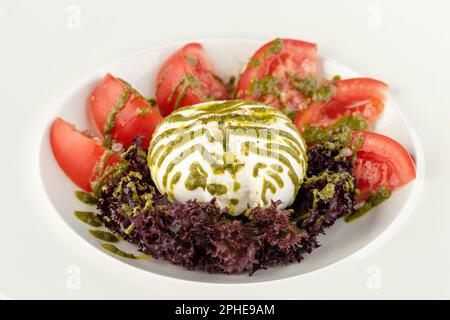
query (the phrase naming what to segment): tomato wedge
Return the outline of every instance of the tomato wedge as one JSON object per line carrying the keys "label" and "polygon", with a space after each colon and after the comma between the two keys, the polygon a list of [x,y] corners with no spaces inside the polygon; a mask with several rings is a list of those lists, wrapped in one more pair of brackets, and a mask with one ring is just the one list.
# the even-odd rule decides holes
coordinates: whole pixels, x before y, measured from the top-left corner
{"label": "tomato wedge", "polygon": [[214,67],[210,60],[207,56],[202,45],[198,43],[189,43],[177,51],[165,61],[158,73],[157,77],[156,98],[161,114],[166,116],[176,109],[180,107],[191,105],[210,100],[223,100],[228,98],[227,91],[223,83],[214,73]]}
{"label": "tomato wedge", "polygon": [[[162,119],[161,114],[145,99],[128,84],[108,73],[98,86],[94,90],[90,98],[89,105],[90,114],[96,126],[102,135],[120,143],[127,147],[131,145],[133,140],[136,136],[143,136],[143,146],[147,148],[153,132],[158,124]],[[105,132],[105,123],[110,125],[108,130],[111,132]],[[113,113],[116,109],[117,113]]]}
{"label": "tomato wedge", "polygon": [[391,192],[415,179],[416,175],[416,171],[414,161],[406,149],[400,144],[394,140],[386,136],[377,133],[366,131],[355,131],[353,134],[353,139],[352,143],[353,147],[357,149],[356,158],[353,169],[357,185],[360,191],[359,200],[365,200],[371,192],[380,190],[383,186]]}
{"label": "tomato wedge", "polygon": [[257,50],[248,63],[246,68],[240,77],[236,90],[236,95],[238,99],[251,100],[258,101],[269,104],[288,113],[299,110],[304,107],[303,103],[305,99],[301,91],[295,88],[292,83],[294,81],[303,80],[309,77],[315,77],[317,72],[317,45],[299,40],[285,39],[276,39],[267,43]]}
{"label": "tomato wedge", "polygon": [[[77,131],[75,127],[61,119],[57,118],[52,125],[50,133],[50,140],[53,153],[58,164],[68,177],[79,187],[87,192],[91,192],[91,182],[95,180],[96,176],[96,171],[97,165],[102,158],[106,150],[101,144]],[[106,165],[111,165],[117,161],[117,156],[111,156]]]}
{"label": "tomato wedge", "polygon": [[332,98],[327,102],[322,103],[314,102],[310,104],[308,108],[299,112],[294,121],[294,122],[301,132],[305,125],[327,127],[335,123],[344,116],[349,115],[353,115],[358,116],[366,120],[369,127],[379,116],[382,113],[387,96],[388,85],[380,81],[369,78],[354,78],[334,82],[335,92]]}

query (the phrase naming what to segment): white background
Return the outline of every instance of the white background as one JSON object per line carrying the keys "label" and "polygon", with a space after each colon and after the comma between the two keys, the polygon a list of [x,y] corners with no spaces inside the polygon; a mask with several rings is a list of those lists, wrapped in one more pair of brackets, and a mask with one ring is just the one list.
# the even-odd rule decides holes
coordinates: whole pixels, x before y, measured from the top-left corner
{"label": "white background", "polygon": [[[296,299],[319,298],[450,298],[450,173],[448,166],[450,159],[450,1],[291,1],[211,1],[95,1],[36,1],[0,0],[0,114],[1,164],[0,198],[0,294],[6,298],[236,298],[277,298]],[[279,36],[296,38],[318,43],[320,53],[345,64],[365,75],[381,79],[389,84],[396,101],[419,136],[425,150],[427,176],[423,193],[417,207],[401,230],[383,246],[365,258],[351,260],[306,276],[268,283],[241,285],[212,285],[168,279],[133,269],[111,259],[98,259],[103,254],[81,240],[58,219],[49,204],[40,184],[38,170],[38,149],[43,128],[56,109],[55,103],[74,84],[94,69],[129,53],[161,44],[198,38],[236,37],[268,40]],[[67,285],[71,265],[80,266],[81,278],[79,290]],[[80,29],[73,29],[68,19],[73,10],[72,4],[81,10]],[[99,265],[98,260],[105,261],[109,265]],[[380,281],[373,281],[378,274]]]}

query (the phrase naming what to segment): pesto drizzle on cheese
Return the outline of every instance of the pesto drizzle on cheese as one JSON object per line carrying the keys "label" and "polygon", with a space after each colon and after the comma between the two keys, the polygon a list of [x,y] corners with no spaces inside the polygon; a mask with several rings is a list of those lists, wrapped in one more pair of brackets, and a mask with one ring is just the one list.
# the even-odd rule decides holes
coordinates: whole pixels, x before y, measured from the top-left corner
{"label": "pesto drizzle on cheese", "polygon": [[[230,101],[205,103],[177,110],[163,120],[155,130],[148,150],[148,163],[152,177],[161,193],[167,193],[171,199],[177,198],[173,190],[181,190],[175,187],[181,182],[187,191],[193,191],[200,188],[217,197],[229,195],[242,189],[242,182],[239,177],[239,171],[248,166],[256,179],[264,178],[264,185],[261,191],[261,201],[265,206],[269,201],[267,192],[271,191],[273,195],[287,185],[286,177],[290,182],[296,195],[306,169],[306,157],[305,144],[291,120],[279,110],[263,104],[251,101],[229,100]],[[261,164],[251,164],[247,158],[253,159],[254,155],[261,159]],[[232,180],[231,184],[216,183],[221,179]],[[180,164],[190,164],[184,171],[179,169]],[[264,173],[258,178],[259,169],[264,169]],[[203,160],[191,162],[194,158]]]}

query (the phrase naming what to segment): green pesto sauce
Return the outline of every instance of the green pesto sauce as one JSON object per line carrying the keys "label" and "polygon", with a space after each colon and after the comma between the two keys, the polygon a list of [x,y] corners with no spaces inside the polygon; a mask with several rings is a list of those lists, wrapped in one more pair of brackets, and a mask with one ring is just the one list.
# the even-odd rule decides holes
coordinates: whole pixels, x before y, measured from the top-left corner
{"label": "green pesto sauce", "polygon": [[277,54],[281,52],[283,48],[283,41],[281,38],[277,38],[271,42],[264,53],[265,56],[272,54]]}
{"label": "green pesto sauce", "polygon": [[268,205],[267,194],[266,196],[267,190],[270,190],[272,194],[275,194],[276,190],[276,186],[272,183],[269,181],[265,179],[263,179],[262,191],[261,192],[261,197],[264,205]]}
{"label": "green pesto sauce", "polygon": [[82,191],[75,191],[75,195],[78,200],[83,203],[89,205],[96,205],[98,202],[98,198],[93,195],[89,193]]}
{"label": "green pesto sauce", "polygon": [[334,86],[330,85],[318,85],[317,81],[313,76],[309,76],[304,79],[293,79],[291,82],[291,86],[295,89],[299,90],[302,94],[308,101],[307,102],[313,101],[318,102],[326,102],[330,100],[333,95],[335,91]]}
{"label": "green pesto sauce", "polygon": [[159,158],[157,165],[159,168],[165,159],[174,149],[179,148],[188,143],[192,141],[196,137],[206,134],[207,131],[204,127],[199,130],[189,132],[189,138],[186,134],[180,135],[175,139],[170,142],[166,145],[160,147],[152,156],[150,161],[154,162],[158,156]]}
{"label": "green pesto sauce", "polygon": [[91,185],[92,191],[95,196],[99,195],[103,186],[105,185],[107,181],[114,179],[119,176],[123,174],[128,168],[129,166],[129,162],[123,160],[113,165],[106,168],[103,172],[98,175],[97,179],[92,182]]}
{"label": "green pesto sauce", "polygon": [[281,177],[278,173],[272,172],[270,172],[266,175],[269,177],[273,179],[277,184],[279,188],[283,188],[284,187],[284,183]]}
{"label": "green pesto sauce", "polygon": [[282,151],[288,154],[293,158],[294,158],[296,162],[301,163],[303,162],[303,159],[301,158],[301,154],[300,154],[293,149],[284,145],[279,144],[275,143],[266,143],[265,146],[266,149],[272,152],[275,151]]}
{"label": "green pesto sauce", "polygon": [[135,228],[135,224],[133,223],[131,224],[124,230],[125,234],[129,235],[133,232]]}
{"label": "green pesto sauce", "polygon": [[214,196],[217,195],[219,196],[224,194],[227,193],[228,190],[226,186],[222,184],[209,184],[207,187],[208,192],[212,195]]}
{"label": "green pesto sauce", "polygon": [[255,57],[251,59],[250,60],[248,64],[249,67],[258,67],[262,63],[260,58],[256,57]]}
{"label": "green pesto sauce", "polygon": [[235,176],[244,166],[245,168],[245,164],[241,163],[228,163],[226,164],[212,164],[212,169],[214,174],[217,175],[221,175],[228,171],[231,176]]}
{"label": "green pesto sauce", "polygon": [[[307,188],[308,187],[315,182],[322,180],[326,180],[329,183],[335,184],[340,181],[342,180],[346,180],[353,181],[353,177],[347,172],[337,173],[331,173],[327,171],[325,171],[319,175],[315,175],[308,178],[303,182]],[[348,186],[344,185],[345,190],[352,190],[350,189],[354,187],[354,185],[350,185]]]}
{"label": "green pesto sauce", "polygon": [[103,225],[103,224],[100,218],[97,214],[93,212],[83,211],[75,211],[74,214],[79,220],[93,227],[99,227]]}
{"label": "green pesto sauce", "polygon": [[367,122],[363,118],[351,115],[346,115],[348,116],[344,116],[331,126],[326,128],[317,126],[313,126],[305,125],[303,133],[303,137],[308,145],[316,144],[317,143],[330,140],[332,136],[338,133],[349,132],[357,130],[367,130]]}
{"label": "green pesto sauce", "polygon": [[[244,142],[243,151],[249,153],[260,154],[264,153],[267,157],[272,158],[276,160],[284,165],[289,169],[288,174],[294,186],[295,193],[297,192],[301,182],[294,169],[289,159],[282,154],[278,152],[271,150],[264,149],[259,147],[254,143],[248,141]],[[306,170],[305,165],[303,159],[301,163]]]}
{"label": "green pesto sauce", "polygon": [[125,252],[119,249],[114,245],[109,243],[102,244],[102,246],[103,249],[112,253],[123,258],[132,259],[136,259],[138,258],[134,255],[129,253],[125,253]]}
{"label": "green pesto sauce", "polygon": [[318,195],[321,200],[326,202],[332,199],[334,195],[335,191],[335,184],[333,183],[328,183],[319,191]]}
{"label": "green pesto sauce", "polygon": [[355,187],[354,180],[353,176],[346,172],[340,173],[332,173],[325,171],[319,175],[312,176],[306,179],[303,183],[307,188],[312,184],[318,181],[323,181],[327,182],[325,186],[320,190],[318,189],[313,189],[313,203],[312,205],[313,209],[316,209],[320,201],[327,202],[333,198],[335,191],[335,187],[338,182],[343,182],[343,187],[345,191],[351,192],[355,192]]}
{"label": "green pesto sauce", "polygon": [[233,184],[233,191],[236,192],[241,188],[240,182],[239,184],[237,181],[234,181]]}
{"label": "green pesto sauce", "polygon": [[184,55],[184,59],[192,66],[195,66],[197,63],[197,59],[196,61],[195,57],[187,55]]}
{"label": "green pesto sauce", "polygon": [[185,77],[181,77],[173,87],[171,90],[167,99],[167,101],[169,104],[172,103],[173,100],[178,89],[182,86],[183,86],[186,80],[186,78]]}
{"label": "green pesto sauce", "polygon": [[116,103],[113,107],[108,115],[103,127],[104,140],[103,144],[106,148],[110,149],[112,145],[112,140],[111,133],[116,124],[116,120],[117,116],[120,111],[126,104],[129,98],[131,92],[130,88],[127,84],[125,88],[121,93]]}
{"label": "green pesto sauce", "polygon": [[170,183],[169,190],[169,197],[173,198],[173,191],[175,186],[179,181],[181,177],[181,172],[176,172],[172,178]]}
{"label": "green pesto sauce", "polygon": [[102,156],[96,165],[94,169],[94,172],[96,176],[101,175],[104,171],[106,168],[107,164],[109,160],[113,154],[113,152],[109,150],[106,150],[102,155]]}
{"label": "green pesto sauce", "polygon": [[[196,120],[201,121],[202,124],[213,122],[223,123],[232,121],[239,122],[245,122],[249,123],[256,122],[267,124],[271,123],[278,119],[286,119],[284,115],[278,112],[274,109],[264,108],[252,108],[248,110],[252,113],[250,114],[243,114],[241,108],[233,108],[222,112],[221,110],[210,113],[203,112],[203,110],[190,115],[174,114],[166,118],[164,121],[168,123],[176,123],[192,121]],[[178,129],[183,133],[199,123],[192,123],[184,127]]]}
{"label": "green pesto sauce", "polygon": [[279,85],[281,81],[277,78],[273,76],[267,75],[269,76],[265,76],[258,80],[253,80],[250,85],[248,90],[250,95],[266,96],[269,95],[278,96],[281,92]]}
{"label": "green pesto sauce", "polygon": [[363,202],[362,206],[355,210],[355,212],[349,214],[344,217],[346,222],[352,222],[368,213],[371,209],[379,205],[386,200],[391,196],[391,192],[387,188],[383,187],[381,189],[370,194],[367,199]]}
{"label": "green pesto sauce", "polygon": [[142,106],[144,107],[141,107],[137,108],[136,112],[138,116],[143,117],[147,116],[149,114],[150,110],[148,107]]}
{"label": "green pesto sauce", "polygon": [[334,87],[329,85],[323,85],[313,91],[312,100],[316,102],[326,102],[330,100],[334,93]]}
{"label": "green pesto sauce", "polygon": [[189,87],[189,85],[184,82],[184,84],[181,89],[177,96],[174,107],[175,110],[178,109],[181,103],[185,97],[186,94]]}
{"label": "green pesto sauce", "polygon": [[253,173],[252,171],[253,177],[257,177],[259,174],[259,170],[262,169],[266,168],[267,166],[266,164],[259,162],[258,163],[257,162],[253,168]]}
{"label": "green pesto sauce", "polygon": [[120,239],[116,236],[113,234],[109,232],[98,230],[89,230],[89,233],[95,237],[96,238],[106,242],[115,243],[119,242]]}
{"label": "green pesto sauce", "polygon": [[208,175],[207,173],[200,164],[199,162],[195,162],[191,164],[189,174],[185,182],[185,186],[188,190],[192,191],[200,187],[200,188],[205,189]]}
{"label": "green pesto sauce", "polygon": [[288,118],[292,121],[294,121],[297,116],[299,112],[300,111],[293,111],[287,114]]}
{"label": "green pesto sauce", "polygon": [[202,153],[200,154],[208,154],[208,156],[212,156],[201,144],[197,144],[192,146],[188,149],[182,152],[169,163],[164,174],[162,183],[164,187],[167,187],[167,183],[168,177],[176,166],[180,163],[190,155],[197,151]]}
{"label": "green pesto sauce", "polygon": [[231,200],[230,198],[229,211],[232,215],[235,211],[235,206],[239,204],[239,199],[232,198]]}
{"label": "green pesto sauce", "polygon": [[157,103],[155,99],[150,97],[145,99],[151,106],[156,107],[157,105]]}
{"label": "green pesto sauce", "polygon": [[340,80],[343,78],[339,75],[334,75],[332,79],[330,80],[333,82],[335,82]]}
{"label": "green pesto sauce", "polygon": [[304,150],[298,139],[288,132],[283,130],[267,128],[268,127],[252,126],[251,128],[247,128],[244,132],[240,126],[236,126],[232,125],[227,127],[227,130],[234,131],[233,134],[238,136],[242,136],[255,138],[269,140],[270,142],[270,138],[276,136],[280,136],[281,138],[285,138],[290,141],[296,146],[298,150]]}
{"label": "green pesto sauce", "polygon": [[187,72],[175,85],[172,89],[167,100],[169,104],[172,103],[175,96],[176,96],[174,107],[175,110],[178,109],[186,94],[188,89],[190,88],[194,91],[192,92],[200,98],[206,98],[199,94],[198,90],[194,90],[201,87],[201,82],[193,75]]}
{"label": "green pesto sauce", "polygon": [[304,79],[294,79],[291,81],[291,85],[294,89],[298,90],[302,93],[304,97],[308,98],[312,98],[314,91],[316,88],[316,81],[314,77],[309,76]]}
{"label": "green pesto sauce", "polygon": [[278,173],[283,173],[284,169],[282,168],[284,167],[278,164],[272,164],[271,163],[270,168],[273,170]]}

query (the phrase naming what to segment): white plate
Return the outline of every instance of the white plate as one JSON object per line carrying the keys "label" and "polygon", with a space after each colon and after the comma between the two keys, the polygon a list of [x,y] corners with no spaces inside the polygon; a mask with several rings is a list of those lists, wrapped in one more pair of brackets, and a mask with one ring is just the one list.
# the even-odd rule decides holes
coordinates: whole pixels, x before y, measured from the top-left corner
{"label": "white plate", "polygon": [[[114,258],[137,268],[165,276],[187,280],[220,283],[239,283],[269,281],[305,274],[331,265],[356,254],[365,255],[383,242],[397,230],[412,210],[419,196],[424,180],[424,158],[422,149],[416,135],[405,120],[390,96],[381,119],[377,120],[376,131],[387,135],[397,140],[407,148],[416,161],[417,179],[405,187],[395,192],[390,199],[375,209],[365,217],[350,224],[340,221],[327,230],[326,235],[319,238],[321,246],[300,263],[260,270],[251,277],[247,275],[234,275],[210,274],[200,271],[189,271],[161,260],[130,260],[111,255]],[[75,124],[80,129],[93,129],[87,113],[88,98],[94,87],[103,77],[108,72],[126,80],[145,96],[152,96],[154,92],[155,76],[163,61],[184,43],[177,43],[139,52],[119,60],[93,73],[74,87],[61,102],[57,116]],[[42,182],[50,200],[62,219],[79,235],[93,246],[102,251],[101,242],[88,233],[89,227],[74,217],[74,210],[93,210],[79,202],[74,196],[74,191],[78,189],[62,172],[53,157],[49,141],[49,127],[53,119],[49,119],[49,124],[46,131],[43,135],[40,153],[40,166]],[[200,40],[213,61],[218,74],[226,79],[232,75],[237,75],[251,55],[262,43],[258,40]],[[349,68],[327,58],[323,58],[324,73],[328,76],[338,74],[345,78],[361,76]],[[130,244],[121,241],[118,246],[126,251],[131,252],[136,249]]]}

